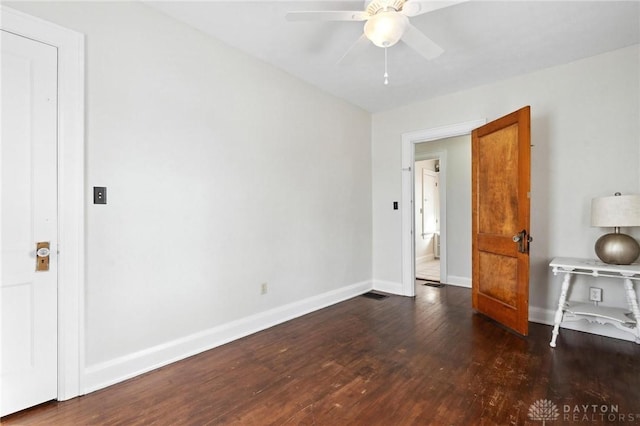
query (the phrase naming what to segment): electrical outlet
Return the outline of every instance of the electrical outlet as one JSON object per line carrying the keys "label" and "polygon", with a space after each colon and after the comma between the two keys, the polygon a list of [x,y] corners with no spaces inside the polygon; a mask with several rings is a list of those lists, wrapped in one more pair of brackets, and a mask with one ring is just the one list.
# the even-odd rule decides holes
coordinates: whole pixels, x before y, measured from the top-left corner
{"label": "electrical outlet", "polygon": [[602,288],[590,287],[589,298],[590,301],[599,302],[603,301],[602,300],[602,295],[603,291]]}
{"label": "electrical outlet", "polygon": [[262,283],[261,286],[261,293],[262,295],[267,294],[268,291],[268,287],[267,283]]}

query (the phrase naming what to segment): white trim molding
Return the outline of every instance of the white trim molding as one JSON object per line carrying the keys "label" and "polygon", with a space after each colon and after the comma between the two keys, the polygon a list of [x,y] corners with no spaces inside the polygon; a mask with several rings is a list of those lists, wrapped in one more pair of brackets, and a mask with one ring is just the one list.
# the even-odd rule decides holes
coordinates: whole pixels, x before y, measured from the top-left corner
{"label": "white trim molding", "polygon": [[451,285],[460,287],[471,288],[472,286],[472,279],[468,277],[464,277],[449,275],[446,282],[447,285]]}
{"label": "white trim molding", "polygon": [[84,35],[4,6],[0,5],[0,20],[2,30],[54,46],[58,52],[58,206],[59,215],[58,236],[59,245],[58,271],[58,400],[65,400],[82,394],[81,375],[84,352],[84,245],[84,51]]}
{"label": "white trim molding", "polygon": [[377,291],[398,295],[402,295],[402,283],[388,281],[378,280],[373,280],[373,289]]}
{"label": "white trim molding", "polygon": [[111,385],[222,345],[279,324],[326,307],[363,294],[373,289],[371,281],[363,281],[299,301],[295,302],[203,331],[115,359],[89,367],[85,370],[85,391],[88,393]]}
{"label": "white trim molding", "polygon": [[[402,163],[401,236],[401,254],[402,282],[399,294],[411,297],[415,296],[415,249],[414,238],[415,228],[413,203],[414,205],[415,159],[415,144],[436,141],[441,139],[469,134],[475,129],[486,123],[486,118],[457,124],[410,132],[402,134]],[[447,283],[447,272],[446,215],[441,215],[440,233],[441,237],[441,280]],[[441,157],[440,172],[440,180],[441,188],[446,188],[446,156],[443,161]],[[446,206],[446,195],[442,189],[441,200],[441,211],[443,210],[442,206]]]}

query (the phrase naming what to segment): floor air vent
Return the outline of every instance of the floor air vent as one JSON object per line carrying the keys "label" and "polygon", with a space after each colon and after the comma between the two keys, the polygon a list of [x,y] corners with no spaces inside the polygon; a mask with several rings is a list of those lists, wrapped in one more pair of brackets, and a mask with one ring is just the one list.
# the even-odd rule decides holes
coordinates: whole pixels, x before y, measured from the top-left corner
{"label": "floor air vent", "polygon": [[362,296],[368,298],[379,300],[389,297],[386,295],[372,292],[368,292],[361,295]]}
{"label": "floor air vent", "polygon": [[419,281],[423,281],[420,283],[425,286],[435,287],[437,288],[441,288],[445,286],[445,284],[438,282],[440,281],[427,280],[423,280],[419,279]]}

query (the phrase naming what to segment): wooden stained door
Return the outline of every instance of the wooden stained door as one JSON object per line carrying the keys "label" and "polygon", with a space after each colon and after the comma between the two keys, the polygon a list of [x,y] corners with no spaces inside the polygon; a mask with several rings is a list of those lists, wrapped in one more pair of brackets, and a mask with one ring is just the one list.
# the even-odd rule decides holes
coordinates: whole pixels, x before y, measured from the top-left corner
{"label": "wooden stained door", "polygon": [[530,188],[530,108],[528,106],[472,131],[472,275],[472,302],[474,310],[495,320],[522,335],[528,335],[529,262]]}

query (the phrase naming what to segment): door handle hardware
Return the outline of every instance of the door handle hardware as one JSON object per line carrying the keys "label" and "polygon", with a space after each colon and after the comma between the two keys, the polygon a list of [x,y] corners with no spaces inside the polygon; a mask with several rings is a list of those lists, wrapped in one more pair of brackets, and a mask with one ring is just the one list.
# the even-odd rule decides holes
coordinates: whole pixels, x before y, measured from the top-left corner
{"label": "door handle hardware", "polygon": [[526,233],[528,232],[524,229],[512,237],[513,242],[518,243],[518,252],[523,253],[529,253],[529,243],[533,240],[531,236]]}
{"label": "door handle hardware", "polygon": [[49,271],[50,242],[38,242],[36,245],[36,271]]}

